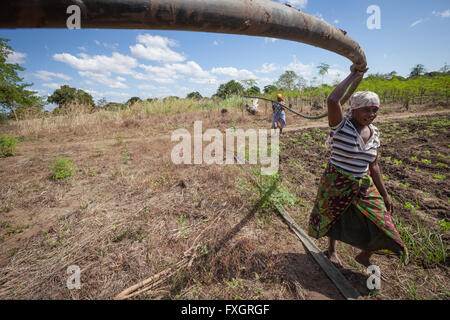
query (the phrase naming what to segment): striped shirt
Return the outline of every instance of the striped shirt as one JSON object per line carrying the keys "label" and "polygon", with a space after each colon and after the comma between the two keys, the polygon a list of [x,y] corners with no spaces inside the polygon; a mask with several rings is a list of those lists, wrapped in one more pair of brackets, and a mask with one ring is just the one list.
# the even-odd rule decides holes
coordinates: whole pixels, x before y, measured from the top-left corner
{"label": "striped shirt", "polygon": [[332,136],[329,142],[331,146],[331,155],[330,162],[337,167],[348,172],[356,178],[361,178],[367,173],[370,163],[374,162],[377,156],[377,149],[380,145],[379,132],[375,126],[371,124],[369,126],[372,134],[367,143],[365,143],[355,127],[349,119],[345,117],[344,118],[341,123],[335,127],[332,127]]}

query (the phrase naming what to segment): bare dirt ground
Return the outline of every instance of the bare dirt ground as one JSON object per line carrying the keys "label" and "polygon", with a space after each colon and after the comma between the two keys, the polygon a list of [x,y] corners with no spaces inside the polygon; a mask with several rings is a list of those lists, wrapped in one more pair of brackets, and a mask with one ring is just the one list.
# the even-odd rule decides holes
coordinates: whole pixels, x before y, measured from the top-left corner
{"label": "bare dirt ground", "polygon": [[[25,135],[22,129],[13,124],[1,127],[0,131],[22,137],[17,154],[0,160],[0,299],[112,299],[123,290],[177,263],[193,245],[195,254],[189,267],[181,269],[156,289],[135,298],[147,299],[344,299],[299,241],[269,207],[259,201],[264,196],[249,184],[238,165],[174,165],[169,155],[175,143],[170,141],[171,132],[178,127],[192,130],[194,120],[203,120],[203,128],[261,128],[270,125],[270,114],[262,112],[254,117],[233,109],[225,113],[207,112],[140,119],[125,119],[108,122],[99,127],[69,124],[56,129],[42,128]],[[449,162],[448,109],[418,108],[405,112],[393,107],[381,114],[377,123],[384,134],[383,141],[381,168],[387,176],[386,183],[395,200],[396,214],[401,221],[403,235],[413,234],[413,239],[423,239],[415,220],[429,232],[438,233],[448,251],[448,233],[439,234],[439,220],[448,220],[449,196],[448,168]],[[312,123],[304,119],[288,117],[289,130],[281,137],[280,172],[284,193],[295,198],[287,210],[301,227],[305,228],[320,176],[327,159],[326,150],[321,146],[327,125],[325,120]],[[427,257],[425,249],[413,256],[408,267],[397,266],[396,258],[378,255],[374,261],[389,278],[380,291],[370,292],[366,287],[367,274],[353,259],[356,250],[341,244],[338,249],[344,263],[343,273],[361,293],[364,299],[449,299],[448,257],[439,262]],[[65,157],[73,162],[75,173],[71,178],[54,181],[51,167],[56,157]],[[81,290],[67,289],[67,268],[73,264],[81,268]],[[324,250],[327,240],[320,239],[317,243]]]}

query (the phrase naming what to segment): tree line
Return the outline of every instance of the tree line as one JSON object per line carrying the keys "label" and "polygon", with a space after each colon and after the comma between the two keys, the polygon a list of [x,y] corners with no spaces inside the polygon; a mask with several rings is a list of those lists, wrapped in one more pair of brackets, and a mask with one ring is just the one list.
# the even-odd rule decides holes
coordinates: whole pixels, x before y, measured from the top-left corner
{"label": "tree line", "polygon": [[[46,98],[37,96],[37,92],[29,89],[33,84],[24,82],[17,72],[26,70],[18,64],[7,63],[7,58],[14,51],[8,44],[9,40],[0,38],[0,119],[12,118],[17,120],[25,116],[32,116],[44,113],[43,107],[51,102],[58,106],[53,111],[53,115],[79,108],[85,108],[87,112],[98,109],[116,110],[144,101],[138,97],[133,97],[124,103],[107,102],[104,98],[96,102],[90,94],[80,89],[73,88],[68,85],[63,85]],[[291,70],[287,70],[273,83],[260,88],[255,79],[248,79],[239,81],[231,80],[218,86],[216,93],[211,97],[215,99],[223,99],[235,95],[262,95],[269,96],[276,92],[286,92],[290,95],[296,97],[300,95],[316,95],[327,96],[332,91],[333,87],[339,83],[339,79],[335,79],[333,86],[324,83],[324,76],[328,73],[330,65],[321,62],[316,68],[321,79],[314,77],[309,81]],[[439,71],[428,72],[421,63],[412,68],[408,77],[402,77],[395,71],[385,74],[370,74],[365,77],[360,86],[360,90],[371,90],[382,94],[384,98],[395,97],[415,94],[423,96],[425,90],[430,90],[435,93],[444,92],[448,100],[450,86],[449,82],[450,68],[446,63]],[[188,94],[185,98],[198,100],[205,98],[196,90]],[[180,98],[172,95],[163,99],[168,100]],[[153,98],[145,100],[151,102]],[[425,79],[433,79],[431,82]]]}

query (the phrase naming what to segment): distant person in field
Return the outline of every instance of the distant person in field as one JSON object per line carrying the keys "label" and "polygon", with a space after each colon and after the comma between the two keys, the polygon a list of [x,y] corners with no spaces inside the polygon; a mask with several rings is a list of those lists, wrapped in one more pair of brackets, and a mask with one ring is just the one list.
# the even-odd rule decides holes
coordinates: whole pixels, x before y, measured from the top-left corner
{"label": "distant person in field", "polygon": [[285,106],[285,102],[281,94],[277,94],[277,103],[273,103],[272,106],[273,112],[273,116],[272,129],[280,129],[280,133],[281,135],[283,129],[286,125],[286,118],[284,109],[281,105]]}
{"label": "distant person in field", "polygon": [[375,253],[398,255],[407,260],[407,250],[391,219],[393,212],[393,204],[384,185],[379,166],[377,150],[380,145],[379,133],[377,128],[372,124],[377,115],[380,105],[379,95],[369,91],[357,92],[350,98],[350,107],[344,115],[340,101],[351,83],[358,77],[363,76],[364,72],[358,70],[352,65],[350,75],[337,86],[328,98],[328,118],[331,131],[326,143],[331,149],[330,160],[321,178],[314,206],[310,216],[308,234],[318,239],[324,236],[329,238],[328,255],[331,261],[342,266],[335,249],[336,239],[363,250],[355,259],[367,268],[371,264],[370,257]]}

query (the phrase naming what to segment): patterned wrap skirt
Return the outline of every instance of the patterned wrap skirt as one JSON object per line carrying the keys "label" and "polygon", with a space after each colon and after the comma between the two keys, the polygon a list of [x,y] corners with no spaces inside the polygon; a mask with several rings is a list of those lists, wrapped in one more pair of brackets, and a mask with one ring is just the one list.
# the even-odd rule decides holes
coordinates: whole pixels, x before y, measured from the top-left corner
{"label": "patterned wrap skirt", "polygon": [[275,122],[279,121],[277,120],[282,120],[281,128],[284,128],[286,125],[286,116],[284,110],[280,109],[275,113],[273,117],[272,128],[276,127],[275,126]]}
{"label": "patterned wrap skirt", "polygon": [[393,223],[390,215],[386,208],[382,197],[375,186],[371,177],[367,175],[360,179],[357,179],[345,171],[338,168],[329,163],[321,179],[315,203],[310,216],[308,234],[318,239],[324,236],[347,243],[360,249],[371,251],[381,254],[393,254],[402,256],[403,260],[407,260],[407,249]]}

